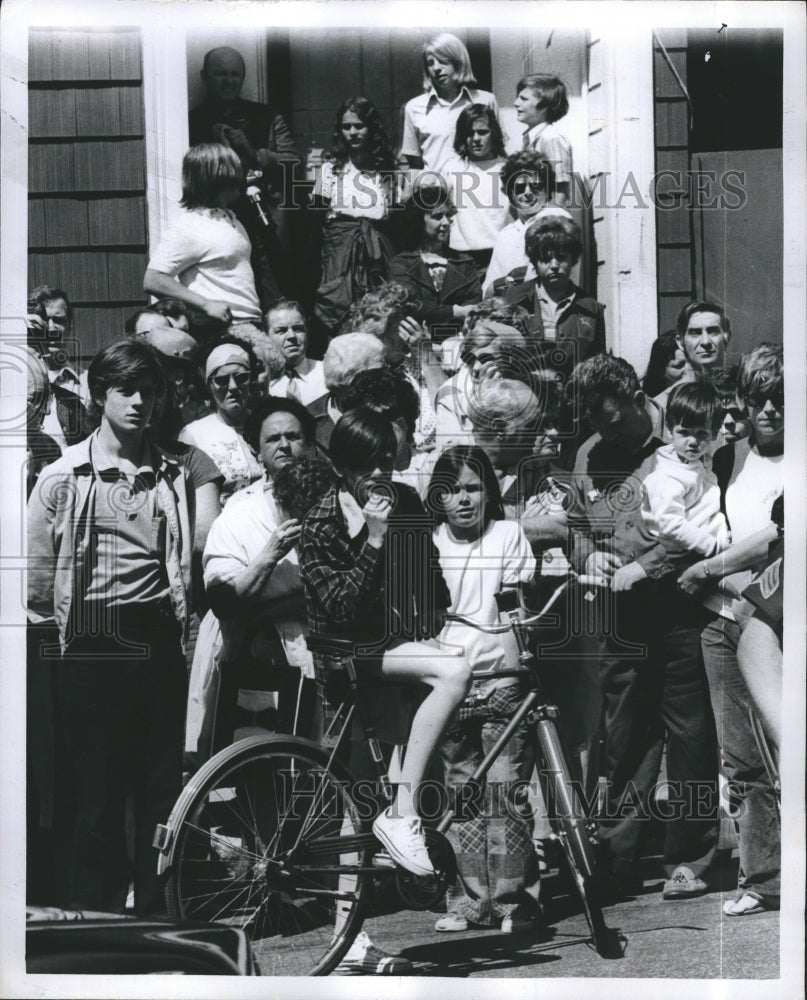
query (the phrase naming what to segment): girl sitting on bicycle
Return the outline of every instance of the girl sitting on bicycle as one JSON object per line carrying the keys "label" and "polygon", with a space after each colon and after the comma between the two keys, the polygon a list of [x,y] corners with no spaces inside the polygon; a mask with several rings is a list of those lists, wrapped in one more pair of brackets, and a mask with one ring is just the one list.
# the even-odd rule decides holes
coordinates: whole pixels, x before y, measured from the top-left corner
{"label": "girl sitting on bicycle", "polygon": [[[532,581],[537,565],[526,535],[518,522],[504,520],[500,489],[493,467],[485,452],[477,446],[459,445],[446,450],[436,462],[429,486],[428,501],[438,525],[433,535],[443,574],[451,595],[451,612],[465,615],[487,625],[499,622],[496,593]],[[458,864],[458,881],[447,893],[448,912],[435,922],[436,931],[462,931],[471,926],[500,926],[507,933],[528,929],[537,915],[538,870],[529,823],[520,813],[510,794],[516,781],[529,777],[533,762],[525,725],[517,729],[487,775],[479,816],[453,824],[448,833]],[[477,678],[441,746],[448,788],[466,782],[502,732],[524,695],[520,679],[512,677]],[[459,623],[447,623],[439,636],[443,646],[460,649],[476,675],[515,665],[518,653],[514,635],[491,636]]]}

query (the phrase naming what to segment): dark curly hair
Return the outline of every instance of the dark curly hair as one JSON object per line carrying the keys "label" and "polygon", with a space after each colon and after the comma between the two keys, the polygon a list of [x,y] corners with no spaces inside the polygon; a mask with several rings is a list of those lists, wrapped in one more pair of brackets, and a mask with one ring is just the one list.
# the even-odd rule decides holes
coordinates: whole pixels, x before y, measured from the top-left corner
{"label": "dark curly hair", "polygon": [[293,517],[302,521],[308,512],[337,482],[338,477],[330,462],[320,455],[298,456],[278,470],[273,479],[272,492],[277,503]]}
{"label": "dark curly hair", "polygon": [[403,375],[382,369],[377,369],[358,373],[354,378],[340,402],[342,412],[346,413],[361,406],[365,406],[388,417],[392,421],[402,419],[406,425],[408,439],[412,440],[419,416],[420,402],[415,388]]}
{"label": "dark curly hair", "polygon": [[621,405],[634,403],[637,392],[641,391],[639,380],[633,367],[624,359],[610,355],[597,354],[579,363],[575,366],[565,388],[565,399],[568,404],[579,406],[580,416],[584,421],[589,421],[600,413],[605,399],[611,399]]}
{"label": "dark curly hair", "polygon": [[512,186],[519,175],[526,174],[536,174],[540,176],[548,199],[551,199],[555,191],[555,171],[550,161],[537,151],[530,149],[516,152],[507,157],[501,172],[501,188],[511,201]]}
{"label": "dark curly hair", "polygon": [[355,114],[368,129],[367,146],[368,157],[372,169],[387,174],[393,174],[397,169],[397,160],[380,115],[373,103],[363,96],[348,98],[337,111],[332,138],[332,146],[326,156],[333,164],[336,171],[341,172],[350,159],[350,154],[342,133],[342,118],[348,112]]}

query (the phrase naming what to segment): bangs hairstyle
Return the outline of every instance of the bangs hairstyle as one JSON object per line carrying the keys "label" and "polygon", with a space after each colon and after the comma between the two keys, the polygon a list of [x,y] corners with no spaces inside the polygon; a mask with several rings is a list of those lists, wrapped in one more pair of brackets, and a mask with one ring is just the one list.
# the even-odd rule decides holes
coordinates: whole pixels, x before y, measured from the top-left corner
{"label": "bangs hairstyle", "polygon": [[258,455],[260,451],[260,435],[265,421],[272,415],[278,413],[287,413],[296,418],[300,426],[305,445],[309,447],[314,446],[316,431],[316,419],[304,405],[298,400],[270,395],[256,400],[251,407],[244,429],[244,437]]}
{"label": "bangs hairstyle", "polygon": [[472,127],[476,122],[483,121],[489,126],[491,137],[490,157],[502,157],[506,156],[503,134],[497,116],[491,108],[485,105],[477,103],[463,109],[458,119],[454,139],[454,150],[463,157],[469,157],[468,144],[472,134]]}
{"label": "bangs hairstyle", "polygon": [[711,312],[719,315],[721,328],[727,337],[731,337],[731,326],[725,311],[720,305],[702,300],[696,300],[683,307],[678,317],[676,331],[679,338],[683,339],[688,327],[689,321],[696,314],[707,312]]}
{"label": "bangs hairstyle", "polygon": [[450,62],[457,72],[457,79],[460,85],[475,85],[476,81],[472,68],[469,54],[466,47],[458,37],[450,33],[442,33],[424,44],[422,51],[423,76],[423,91],[429,91],[433,86],[426,67],[427,56],[431,54],[441,60]]}
{"label": "bangs hairstyle", "polygon": [[717,388],[708,380],[699,380],[676,385],[671,392],[665,410],[665,422],[668,430],[672,431],[674,427],[679,426],[688,429],[708,428],[713,436],[717,434],[723,421],[724,411]]}
{"label": "bangs hairstyle", "polygon": [[783,345],[770,342],[762,342],[749,353],[741,357],[738,371],[737,388],[738,396],[745,402],[751,397],[770,392],[782,392],[784,384],[783,363]]}
{"label": "bangs hairstyle", "polygon": [[363,96],[348,98],[337,111],[332,136],[332,145],[328,155],[339,173],[343,170],[350,158],[349,151],[342,132],[342,120],[345,114],[349,112],[357,116],[368,129],[366,146],[372,168],[383,173],[393,173],[397,167],[396,156],[380,115],[374,104]]}
{"label": "bangs hairstyle", "polygon": [[127,339],[110,344],[95,355],[88,368],[88,386],[90,397],[87,416],[89,424],[99,425],[103,411],[103,403],[108,390],[126,388],[143,379],[149,379],[155,387],[158,400],[165,395],[166,387],[165,373],[156,351],[141,339]]}
{"label": "bangs hairstyle", "polygon": [[433,513],[436,524],[444,523],[447,519],[444,505],[448,497],[454,490],[463,468],[469,468],[482,482],[486,493],[485,522],[505,519],[499,483],[492,465],[485,451],[477,445],[458,445],[447,449],[437,458],[429,483],[426,498],[426,507]]}
{"label": "bangs hairstyle", "polygon": [[538,98],[538,106],[545,111],[547,122],[552,123],[564,117],[569,112],[569,105],[566,87],[562,80],[555,75],[543,74],[530,74],[519,80],[516,89],[516,95],[525,89],[529,89]]}
{"label": "bangs hairstyle", "polygon": [[330,459],[337,470],[357,471],[371,467],[380,459],[386,457],[394,460],[397,450],[397,443],[391,419],[364,405],[341,416],[333,429],[329,444]]}
{"label": "bangs hairstyle", "polygon": [[436,172],[426,172],[422,175],[423,181],[415,184],[411,195],[404,204],[400,219],[400,238],[408,250],[417,250],[424,235],[425,217],[434,212],[447,212],[452,218],[457,211],[446,183]]}
{"label": "bangs hairstyle", "polygon": [[182,167],[182,197],[180,204],[186,209],[218,207],[217,202],[218,195],[228,187],[242,188],[244,177],[241,161],[233,149],[218,143],[203,143],[192,147],[184,155]]}
{"label": "bangs hairstyle", "polygon": [[549,260],[553,253],[564,253],[570,256],[573,264],[577,263],[582,252],[582,233],[580,227],[572,220],[557,215],[547,218],[538,219],[530,225],[525,234],[525,253],[534,267],[536,262]]}

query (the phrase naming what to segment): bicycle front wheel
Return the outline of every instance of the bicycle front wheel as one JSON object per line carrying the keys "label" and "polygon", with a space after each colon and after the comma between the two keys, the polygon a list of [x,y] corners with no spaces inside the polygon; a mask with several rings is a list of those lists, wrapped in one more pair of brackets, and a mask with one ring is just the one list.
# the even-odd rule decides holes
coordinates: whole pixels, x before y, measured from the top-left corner
{"label": "bicycle front wheel", "polygon": [[602,910],[602,882],[580,802],[576,801],[572,789],[572,779],[555,721],[547,717],[537,723],[537,735],[544,765],[544,791],[552,827],[560,843],[576,889],[582,904],[596,950],[602,958],[622,958],[623,951],[618,933],[607,926]]}
{"label": "bicycle front wheel", "polygon": [[361,925],[367,879],[368,851],[344,840],[362,832],[362,818],[350,792],[351,776],[312,742],[281,736],[268,736],[239,741],[212,758],[185,789],[173,812],[173,851],[166,889],[169,914],[175,918],[220,922],[248,930],[261,974],[275,976],[328,975],[347,951]]}

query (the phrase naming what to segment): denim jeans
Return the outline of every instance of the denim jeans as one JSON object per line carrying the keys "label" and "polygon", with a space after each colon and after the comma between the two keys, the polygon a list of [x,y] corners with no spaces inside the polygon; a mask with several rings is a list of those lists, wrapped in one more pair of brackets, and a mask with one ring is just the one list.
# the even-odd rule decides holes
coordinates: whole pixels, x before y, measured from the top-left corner
{"label": "denim jeans", "polygon": [[758,893],[770,906],[778,905],[780,890],[780,823],[777,799],[770,782],[750,726],[749,717],[750,694],[739,670],[736,654],[740,633],[737,623],[717,616],[703,631],[701,641],[725,775],[739,803],[737,824],[740,861],[739,889]]}

